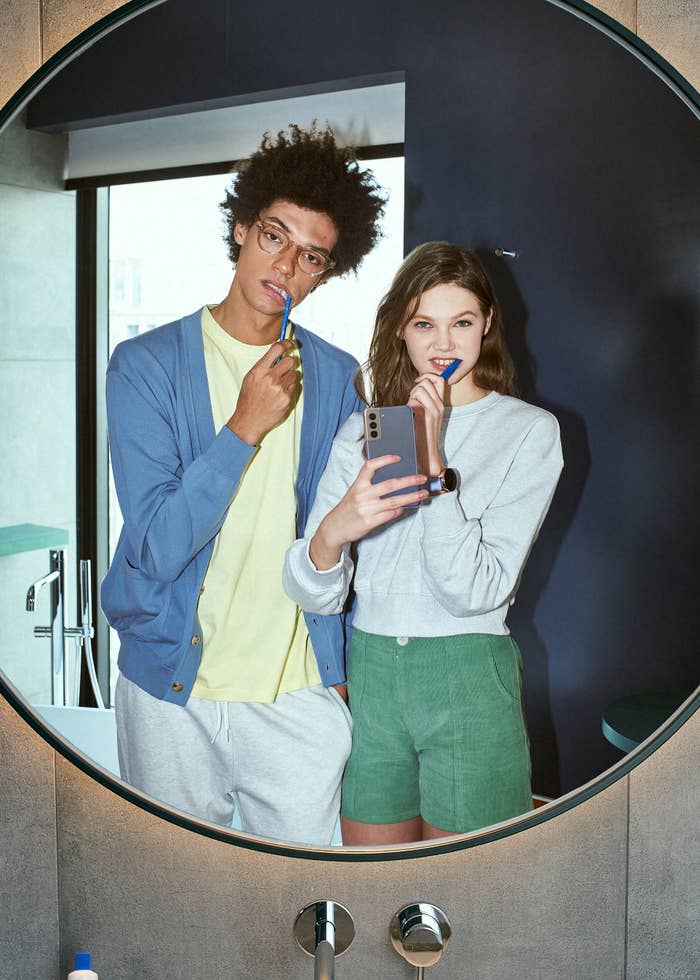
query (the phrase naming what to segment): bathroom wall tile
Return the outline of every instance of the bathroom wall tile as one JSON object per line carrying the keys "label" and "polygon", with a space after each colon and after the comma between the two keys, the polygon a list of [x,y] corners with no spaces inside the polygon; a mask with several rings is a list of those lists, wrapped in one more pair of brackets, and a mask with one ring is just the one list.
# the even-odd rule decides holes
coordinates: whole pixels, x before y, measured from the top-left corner
{"label": "bathroom wall tile", "polygon": [[124,4],[127,0],[42,0],[43,56],[45,61],[65,44],[99,19],[106,16]]}
{"label": "bathroom wall tile", "polygon": [[686,725],[630,776],[630,821],[628,955],[627,980],[695,980],[700,974],[700,825],[698,819],[700,808],[700,714],[699,710]]}
{"label": "bathroom wall tile", "polygon": [[0,493],[0,525],[31,523],[63,527],[75,521],[75,369],[72,361],[0,361],[0,416],[3,420],[3,449],[5,460],[11,463],[11,469],[6,471]]}
{"label": "bathroom wall tile", "polygon": [[637,0],[591,0],[591,5],[597,8],[604,13],[618,21],[630,30],[635,31]]}
{"label": "bathroom wall tile", "polygon": [[684,76],[696,89],[700,89],[700,59],[697,54],[700,49],[700,4],[695,0],[638,0],[638,33],[641,38],[654,48]]}
{"label": "bathroom wall tile", "polygon": [[[0,494],[0,526],[31,523],[64,528],[69,534],[66,575],[66,621],[71,624],[76,620],[75,601],[76,564],[75,543],[75,446],[74,365],[70,362],[22,362],[0,361],[0,414],[3,419],[3,448],[11,467],[7,470]],[[25,612],[26,591],[30,583],[48,571],[48,553],[44,550],[0,558],[0,590],[4,612],[0,620],[0,666],[30,700],[40,703],[49,701],[51,685],[49,640],[33,638],[33,626],[48,624],[48,595],[41,596],[34,614]]]}
{"label": "bathroom wall tile", "polygon": [[129,805],[57,757],[59,860],[61,901],[62,968],[66,970],[72,952],[81,945],[92,949],[103,972],[113,980],[169,978],[179,980],[192,975],[309,978],[312,968],[309,959],[295,947],[291,931],[296,912],[310,901],[328,897],[346,904],[356,918],[357,939],[342,961],[342,976],[350,980],[380,975],[385,980],[404,980],[411,972],[389,946],[388,927],[392,914],[408,901],[429,900],[443,906],[452,921],[453,939],[438,971],[443,980],[507,980],[528,977],[550,980],[622,977],[626,846],[626,788],[623,781],[569,814],[515,837],[451,855],[408,861],[349,864],[298,860],[257,853],[207,839],[175,827]]}
{"label": "bathroom wall tile", "polygon": [[5,103],[35,70],[39,68],[41,61],[40,7],[39,0],[25,0],[21,3],[16,0],[0,0],[0,62],[2,69],[0,76],[0,106]]}
{"label": "bathroom wall tile", "polygon": [[17,980],[54,980],[58,975],[59,936],[58,931],[54,772],[54,752],[22,720],[0,696],[0,812],[2,816],[2,838],[0,852],[0,976]]}
{"label": "bathroom wall tile", "polygon": [[4,129],[0,138],[0,184],[15,184],[44,190],[63,191],[63,177],[64,163],[67,150],[67,136],[63,134],[48,134],[36,132],[27,129],[25,123],[25,113],[21,113]]}
{"label": "bathroom wall tile", "polygon": [[3,271],[4,286],[0,294],[0,322],[2,326],[2,345],[1,356],[3,361],[25,359],[63,360],[75,357],[75,192],[50,192],[7,184],[0,184],[0,267]]}

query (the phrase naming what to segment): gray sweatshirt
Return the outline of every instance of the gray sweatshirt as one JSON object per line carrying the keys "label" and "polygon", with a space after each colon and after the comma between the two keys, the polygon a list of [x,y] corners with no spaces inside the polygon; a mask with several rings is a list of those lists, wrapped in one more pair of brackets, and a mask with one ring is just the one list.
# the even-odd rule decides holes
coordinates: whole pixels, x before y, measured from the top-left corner
{"label": "gray sweatshirt", "polygon": [[[505,617],[516,593],[523,567],[549,507],[563,464],[557,419],[548,412],[517,399],[492,392],[474,403],[446,409],[441,437],[444,460],[460,474],[460,488],[455,492],[434,496],[357,542],[356,557],[354,625],[366,632],[392,636],[442,636],[469,633],[508,634]],[[287,551],[283,575],[284,590],[304,611],[331,615],[343,610],[355,568],[348,545],[334,568],[319,572],[308,557],[309,542],[322,518],[338,503],[356,477],[363,462],[363,414],[355,412],[337,434],[302,538]]]}

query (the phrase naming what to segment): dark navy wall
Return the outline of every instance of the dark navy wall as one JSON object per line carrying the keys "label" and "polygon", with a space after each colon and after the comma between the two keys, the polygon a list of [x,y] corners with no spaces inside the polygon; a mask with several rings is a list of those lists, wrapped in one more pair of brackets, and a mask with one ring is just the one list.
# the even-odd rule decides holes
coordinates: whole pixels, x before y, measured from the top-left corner
{"label": "dark navy wall", "polygon": [[[301,7],[270,0],[263,5],[173,0],[125,25],[67,68],[33,101],[30,125],[64,127],[85,119],[402,70],[406,78],[406,247],[437,237],[477,246],[492,273],[504,306],[508,337],[518,365],[523,396],[554,411],[562,427],[566,467],[554,505],[533,553],[509,621],[524,654],[527,711],[532,737],[536,789],[552,795],[580,784],[619,758],[600,733],[601,711],[614,697],[645,691],[691,690],[698,681],[697,607],[700,410],[700,207],[696,188],[700,162],[700,131],[690,111],[641,63],[595,29],[543,0],[446,0],[433,4],[407,0],[393,11],[363,0],[344,6],[321,4],[306,18]],[[518,249],[517,260],[495,258],[496,246]]]}

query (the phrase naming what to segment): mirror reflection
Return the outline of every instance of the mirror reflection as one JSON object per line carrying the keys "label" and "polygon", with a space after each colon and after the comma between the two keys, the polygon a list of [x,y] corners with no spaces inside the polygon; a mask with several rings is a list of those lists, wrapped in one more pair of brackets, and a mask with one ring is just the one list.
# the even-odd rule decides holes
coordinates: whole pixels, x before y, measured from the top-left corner
{"label": "mirror reflection", "polygon": [[[489,14],[478,46],[460,9],[458,34],[473,58],[443,58],[438,69],[416,42],[435,27],[421,22],[407,50],[406,133],[382,130],[371,109],[396,78],[365,95],[364,117],[355,109],[335,123],[336,93],[245,103],[245,93],[264,89],[242,65],[234,109],[255,115],[241,150],[207,146],[201,128],[188,138],[181,90],[155,92],[147,120],[133,93],[115,93],[107,81],[110,63],[141,29],[149,36],[167,15],[172,37],[191,28],[183,5],[175,3],[124,26],[65,71],[0,138],[0,189],[8,234],[2,236],[5,418],[17,477],[5,493],[1,572],[6,603],[0,668],[47,717],[107,768],[118,769],[114,701],[120,640],[100,613],[96,583],[121,562],[122,596],[109,616],[134,645],[130,682],[144,692],[155,623],[161,643],[178,616],[195,615],[182,596],[132,595],[140,561],[154,561],[150,548],[120,535],[119,480],[128,503],[130,481],[108,478],[104,383],[107,361],[122,340],[142,337],[132,349],[152,350],[156,327],[196,310],[208,325],[251,348],[252,335],[236,337],[239,315],[219,210],[232,178],[226,171],[193,177],[193,166],[223,171],[255,150],[264,129],[331,118],[344,143],[392,145],[359,162],[389,197],[380,224],[384,238],[364,259],[357,278],[332,276],[293,300],[288,331],[309,330],[364,362],[377,308],[405,254],[423,241],[446,240],[474,248],[499,298],[521,398],[560,423],[566,465],[550,511],[532,551],[507,621],[522,652],[524,701],[536,796],[555,797],[606,769],[620,754],[601,733],[608,705],[647,693],[672,704],[695,685],[687,593],[698,525],[690,505],[699,475],[689,464],[697,437],[697,379],[690,369],[696,336],[697,289],[691,265],[697,137],[684,107],[630,55],[543,1],[535,48],[578,51],[560,85],[545,87],[547,59],[532,57],[526,100],[515,107],[506,91],[479,92],[481,78],[522,76],[521,67]],[[262,263],[310,262],[336,259],[336,224],[308,227],[282,196],[268,200],[262,214],[232,225],[233,240]],[[122,396],[128,421],[119,452],[141,454],[135,473],[145,478],[164,448],[137,411],[146,390],[170,411],[175,388],[152,392],[150,382]],[[190,441],[193,461],[224,428],[243,444],[260,433],[233,431],[209,392],[203,340],[197,389],[206,410],[173,427]],[[191,597],[216,572],[205,550],[220,540],[215,521],[205,548],[188,514],[184,521],[163,520],[165,552],[192,551],[207,568],[185,591]],[[347,527],[332,543],[357,561],[356,579],[375,589],[381,561],[404,582],[401,554],[379,556],[376,530],[358,547]],[[488,648],[488,675],[507,710],[515,702],[516,654]],[[228,748],[236,724],[258,743],[261,735],[216,707],[217,703],[264,705],[249,689],[250,702],[203,697],[214,713],[205,730]],[[297,627],[318,612],[291,620],[305,690],[312,691],[324,668]],[[217,599],[188,632],[187,662],[193,664],[219,626]],[[280,580],[286,550],[268,528],[252,531],[265,496],[257,490],[249,502],[251,538],[278,544],[275,609],[286,600]],[[318,416],[334,433],[341,425],[337,380],[329,372],[318,378],[322,399]],[[261,649],[279,620],[262,611],[246,617],[249,644]],[[221,135],[215,116],[222,92],[214,85],[189,116]],[[458,464],[462,485],[453,494],[482,493],[475,513],[462,511],[463,519],[481,519],[494,495],[469,485],[472,471]],[[392,524],[394,536],[446,505],[450,490]],[[261,276],[279,325],[284,314],[284,267],[280,277]],[[293,410],[282,424],[294,429],[290,452],[298,474],[305,431]],[[383,599],[374,614],[360,611],[358,634],[382,634]],[[345,705],[330,693],[340,741],[349,745],[350,718]],[[302,345],[301,417],[315,392]],[[414,370],[437,375],[456,357],[446,348],[431,366],[409,359]],[[441,330],[441,308],[419,322],[398,324],[419,333]],[[151,481],[147,528],[171,485]],[[306,522],[313,499],[295,517],[309,544],[324,513]],[[662,152],[644,141],[651,120],[662,120],[666,138]],[[182,689],[159,703],[171,707],[204,677],[191,668]],[[450,447],[451,418],[479,400],[447,408],[444,440],[433,456]],[[187,466],[179,448],[171,457],[171,479],[185,486]],[[441,551],[448,573],[460,575],[453,534]],[[436,113],[445,85],[471,95]],[[356,76],[349,57],[341,49],[333,78]],[[318,85],[331,76],[321,64],[295,81]],[[440,812],[425,817],[435,830],[471,829],[444,821]],[[356,824],[401,823],[356,810]],[[153,68],[136,63],[133,69],[145,93]],[[631,100],[645,104],[646,119],[621,114]],[[190,139],[201,156],[179,158],[173,150]],[[384,51],[359,70],[389,70]],[[160,716],[132,727],[165,734]],[[527,528],[517,546],[527,552],[540,518]],[[531,133],[556,111],[560,128]],[[266,818],[282,807],[281,796],[259,807]],[[346,496],[337,490],[324,497],[328,513]],[[140,744],[135,754],[145,768],[159,770]],[[282,501],[272,492],[274,521],[282,521]],[[227,650],[241,642],[238,613]],[[168,766],[195,768],[170,751]],[[239,459],[246,480],[259,461]],[[236,391],[253,362],[228,382]],[[611,105],[607,115],[590,95],[592,90]],[[674,347],[658,342],[672,323]],[[86,664],[94,659],[99,685],[92,683]],[[362,428],[347,450],[362,451]],[[282,107],[282,117],[265,115],[272,102]],[[664,153],[665,179],[659,180],[658,152]],[[523,14],[509,4],[514,30]],[[423,634],[394,629],[394,639]],[[280,259],[259,244],[281,246]],[[504,818],[494,811],[473,825]],[[25,610],[33,583],[35,612]],[[168,579],[191,574],[173,566]],[[206,683],[220,687],[214,667]],[[214,494],[214,478],[199,490]]]}

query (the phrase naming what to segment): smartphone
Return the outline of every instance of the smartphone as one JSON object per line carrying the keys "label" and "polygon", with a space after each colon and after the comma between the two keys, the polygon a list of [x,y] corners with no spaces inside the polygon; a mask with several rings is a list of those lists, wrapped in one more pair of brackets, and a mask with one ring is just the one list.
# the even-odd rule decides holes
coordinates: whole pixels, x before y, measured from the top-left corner
{"label": "smartphone", "polygon": [[[377,407],[365,409],[364,414],[366,453],[368,459],[374,459],[387,454],[399,455],[401,459],[395,463],[390,464],[377,471],[372,478],[372,483],[377,484],[388,479],[418,474],[413,408],[405,406]],[[397,496],[415,491],[418,487],[412,486],[402,490],[397,490],[385,495],[387,497]],[[417,502],[405,506],[418,507]]]}

